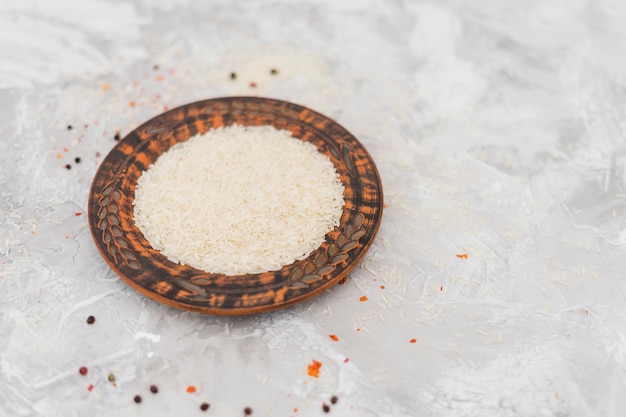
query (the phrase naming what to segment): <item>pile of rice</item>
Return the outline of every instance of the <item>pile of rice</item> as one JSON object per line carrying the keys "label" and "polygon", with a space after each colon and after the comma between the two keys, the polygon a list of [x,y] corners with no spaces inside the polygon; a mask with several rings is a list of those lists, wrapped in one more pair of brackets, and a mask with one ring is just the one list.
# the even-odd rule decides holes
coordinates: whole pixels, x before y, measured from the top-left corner
{"label": "pile of rice", "polygon": [[331,161],[311,144],[292,137],[290,132],[269,126],[249,127],[233,125],[199,135],[176,145],[160,156],[140,177],[136,185],[134,207],[134,222],[152,246],[171,260],[209,272],[233,275],[271,271],[305,258],[323,242],[326,234],[339,224],[344,203],[343,196],[344,188]]}

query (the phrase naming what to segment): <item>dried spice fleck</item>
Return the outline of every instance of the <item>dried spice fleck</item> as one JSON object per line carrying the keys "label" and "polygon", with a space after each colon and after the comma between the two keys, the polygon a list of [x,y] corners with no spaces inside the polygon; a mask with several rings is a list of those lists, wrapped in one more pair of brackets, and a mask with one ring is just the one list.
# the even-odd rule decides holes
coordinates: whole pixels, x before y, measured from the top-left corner
{"label": "dried spice fleck", "polygon": [[102,88],[105,92],[106,91],[110,89],[110,85],[108,83],[104,83],[102,86]]}
{"label": "dried spice fleck", "polygon": [[416,343],[416,339],[414,338],[408,341],[413,344]]}
{"label": "dried spice fleck", "polygon": [[72,166],[70,164],[66,164],[65,167],[67,170],[71,170]]}
{"label": "dried spice fleck", "polygon": [[313,359],[312,363],[308,365],[308,369],[307,372],[309,376],[316,378],[319,376],[319,371],[322,365],[322,363],[314,359]]}
{"label": "dried spice fleck", "polygon": [[68,125],[67,128],[67,130],[72,130],[73,128],[73,126],[72,125]]}
{"label": "dried spice fleck", "polygon": [[251,88],[256,88],[257,86],[256,82],[250,82],[250,84],[249,84]]}
{"label": "dried spice fleck", "polygon": [[276,75],[278,74],[278,70],[274,68],[273,67],[270,71],[271,76],[272,75]]}
{"label": "dried spice fleck", "polygon": [[187,387],[186,392],[189,393],[195,393],[196,391],[196,387],[191,385]]}
{"label": "dried spice fleck", "polygon": [[75,163],[79,163],[81,162],[81,158],[79,157],[77,157],[73,160],[75,160]]}
{"label": "dried spice fleck", "polygon": [[111,373],[111,374],[108,375],[108,381],[113,382],[117,381],[116,380],[116,379],[115,375]]}
{"label": "dried spice fleck", "polygon": [[456,254],[456,257],[462,259],[468,259],[468,254],[464,253],[465,254]]}
{"label": "dried spice fleck", "polygon": [[358,299],[362,302],[367,301],[368,299],[368,297],[367,296],[363,296]]}
{"label": "dried spice fleck", "polygon": [[230,78],[231,80],[235,80],[237,76],[235,72],[231,72],[230,74]]}
{"label": "dried spice fleck", "polygon": [[87,388],[87,389],[90,393],[92,391],[94,387],[93,384],[90,384]]}
{"label": "dried spice fleck", "polygon": [[155,64],[153,66],[153,70],[158,70],[159,69],[159,65]]}
{"label": "dried spice fleck", "polygon": [[250,415],[252,414],[252,410],[251,407],[245,407],[244,410],[244,414],[246,415]]}
{"label": "dried spice fleck", "polygon": [[152,393],[155,394],[159,392],[158,387],[155,385],[151,385],[150,388],[149,388]]}
{"label": "dried spice fleck", "polygon": [[385,286],[383,285],[380,286],[381,289],[385,289]]}
{"label": "dried spice fleck", "polygon": [[[89,315],[91,316],[88,316],[87,321],[86,319],[87,324],[93,324],[95,321],[95,317],[93,315]],[[81,214],[79,213],[75,213],[75,215],[79,216]]]}
{"label": "dried spice fleck", "polygon": [[87,374],[88,372],[88,368],[84,366],[83,366],[79,368],[79,371],[80,375],[84,375],[83,376]]}
{"label": "dried spice fleck", "polygon": [[115,141],[119,141],[121,139],[119,131],[118,133],[117,131],[114,137],[114,139]]}
{"label": "dried spice fleck", "polygon": [[134,402],[139,404],[140,403],[142,402],[142,399],[140,395],[136,395],[134,398]]}
{"label": "dried spice fleck", "polygon": [[328,413],[330,410],[330,406],[325,403],[324,402],[322,408],[325,413]]}
{"label": "dried spice fleck", "polygon": [[331,404],[335,405],[338,401],[338,397],[334,395],[333,395],[330,400]]}
{"label": "dried spice fleck", "polygon": [[344,364],[345,363],[349,362],[349,358],[346,357],[344,360]]}
{"label": "dried spice fleck", "polygon": [[129,104],[130,107],[135,107],[136,104],[135,101],[130,101]]}
{"label": "dried spice fleck", "polygon": [[201,404],[200,407],[201,410],[204,411],[208,410],[210,406],[210,404],[209,404],[205,402]]}
{"label": "dried spice fleck", "polygon": [[337,336],[333,334],[330,334],[329,337],[331,339],[334,341],[338,341],[339,340]]}
{"label": "dried spice fleck", "polygon": [[[78,217],[80,217],[82,214],[82,212],[75,212],[75,216]],[[93,323],[93,321],[95,321],[95,317],[94,319],[91,323],[89,324]],[[93,319],[93,316],[89,316],[92,317]]]}

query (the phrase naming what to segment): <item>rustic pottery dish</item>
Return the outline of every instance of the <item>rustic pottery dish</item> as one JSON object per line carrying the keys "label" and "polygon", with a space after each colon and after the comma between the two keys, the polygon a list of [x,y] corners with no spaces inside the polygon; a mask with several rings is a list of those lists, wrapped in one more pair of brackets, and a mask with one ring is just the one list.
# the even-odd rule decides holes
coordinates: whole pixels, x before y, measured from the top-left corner
{"label": "rustic pottery dish", "polygon": [[[375,164],[366,150],[356,138],[334,121],[314,111],[292,103],[271,99],[252,97],[227,97],[196,102],[166,112],[139,126],[120,141],[104,159],[94,178],[89,195],[89,226],[98,250],[111,268],[131,286],[149,297],[169,305],[202,313],[232,315],[264,312],[286,307],[307,300],[346,278],[348,273],[355,267],[371,245],[381,222],[383,203],[382,186]],[[143,171],[173,145],[214,128],[232,124],[252,126],[267,125],[291,131],[293,136],[313,144],[332,161],[345,188],[344,195],[345,204],[339,226],[326,235],[325,242],[305,259],[286,266],[276,271],[233,276],[211,273],[171,262],[149,244],[133,221],[133,205],[136,182]]]}

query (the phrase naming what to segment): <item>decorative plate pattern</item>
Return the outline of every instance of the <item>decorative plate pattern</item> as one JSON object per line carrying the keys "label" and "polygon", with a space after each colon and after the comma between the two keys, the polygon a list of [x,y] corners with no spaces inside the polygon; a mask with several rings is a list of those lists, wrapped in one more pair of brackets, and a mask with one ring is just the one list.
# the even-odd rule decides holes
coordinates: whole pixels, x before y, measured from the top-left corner
{"label": "decorative plate pattern", "polygon": [[[371,245],[381,223],[383,202],[382,187],[375,164],[366,150],[356,138],[334,121],[314,111],[298,105],[278,100],[253,97],[227,97],[196,102],[166,112],[150,120],[131,132],[113,148],[101,164],[92,183],[89,198],[89,224],[96,246],[109,266],[130,285],[147,296],[172,306],[209,314],[248,314],[269,311],[289,306],[313,297],[346,278],[350,270],[355,267]],[[143,171],[173,145],[214,128],[233,124],[253,126],[268,125],[291,131],[293,136],[313,144],[332,161],[345,188],[344,195],[345,204],[339,226],[327,234],[324,243],[307,258],[288,265],[277,271],[233,276],[205,272],[192,267],[171,262],[151,246],[133,222],[133,205],[136,182]]]}

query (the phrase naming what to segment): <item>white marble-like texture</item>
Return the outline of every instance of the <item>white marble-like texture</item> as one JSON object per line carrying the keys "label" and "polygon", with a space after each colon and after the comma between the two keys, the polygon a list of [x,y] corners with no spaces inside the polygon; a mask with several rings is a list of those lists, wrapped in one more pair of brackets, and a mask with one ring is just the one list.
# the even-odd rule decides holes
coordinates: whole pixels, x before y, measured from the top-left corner
{"label": "white marble-like texture", "polygon": [[[0,416],[138,416],[205,415],[198,407],[203,400],[211,403],[207,416],[242,416],[245,405],[253,408],[255,416],[317,416],[333,394],[340,398],[328,415],[369,417],[424,416],[518,417],[527,416],[623,416],[626,408],[626,137],[626,2],[615,0],[277,1],[3,0],[0,9]],[[102,158],[114,145],[115,131],[125,133],[164,110],[196,100],[234,94],[253,94],[285,99],[314,108],[343,124],[363,142],[377,163],[384,185],[387,207],[377,242],[348,281],[311,301],[281,312],[249,317],[214,317],[187,313],[158,304],[125,285],[102,261],[89,235],[86,212],[89,185]],[[307,376],[307,366],[315,358],[323,363],[318,379]],[[97,317],[94,326],[84,323],[88,314]],[[87,377],[77,374],[82,365],[90,367]],[[111,372],[117,376],[116,388],[106,378]],[[157,396],[148,391],[151,383],[160,386]],[[233,70],[240,75],[235,83],[227,77]],[[145,399],[139,406],[132,401],[137,393]],[[187,385],[197,386],[198,393],[186,393]]]}

